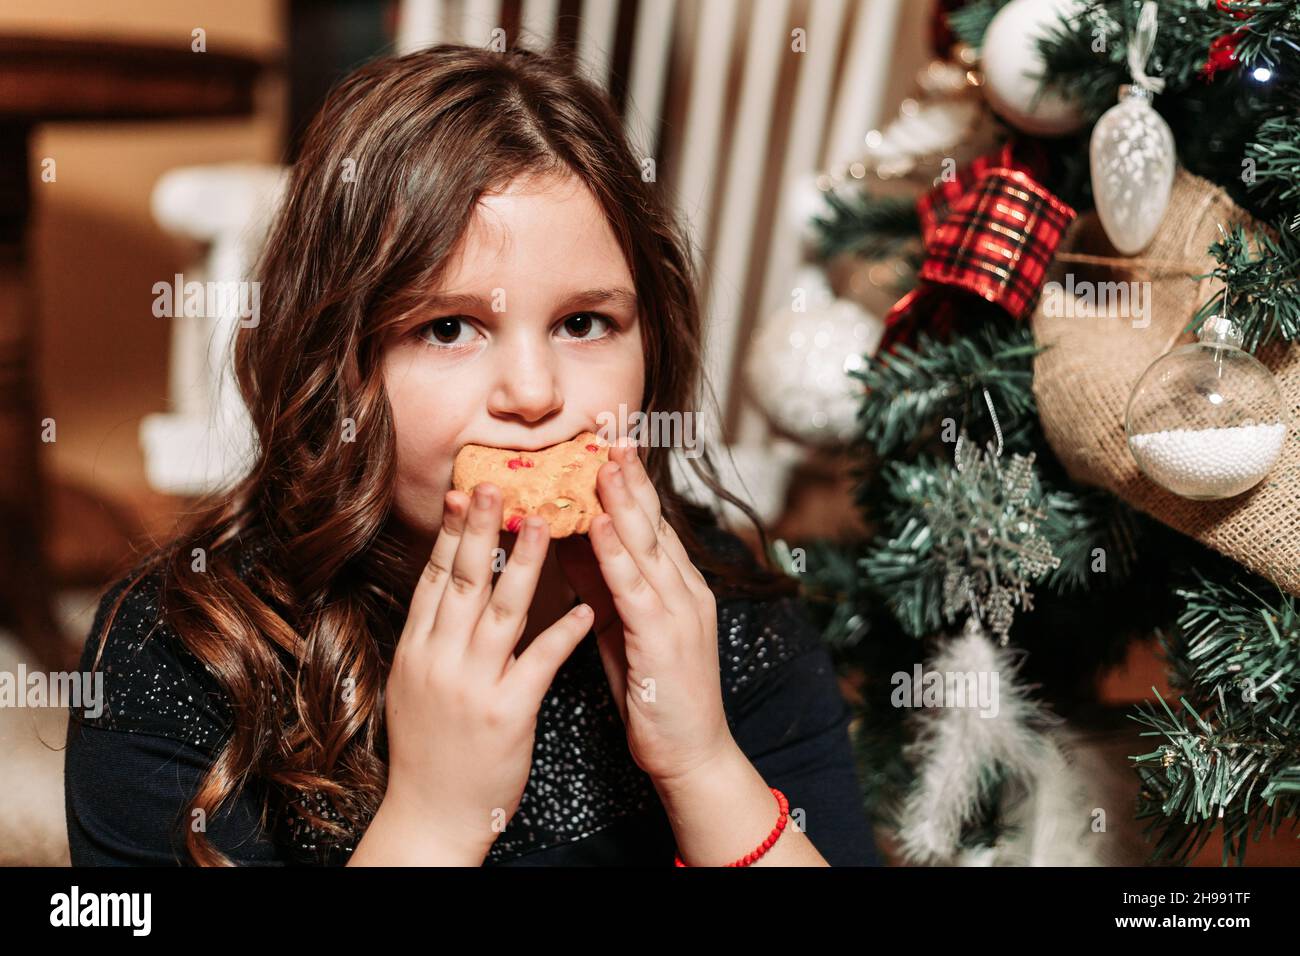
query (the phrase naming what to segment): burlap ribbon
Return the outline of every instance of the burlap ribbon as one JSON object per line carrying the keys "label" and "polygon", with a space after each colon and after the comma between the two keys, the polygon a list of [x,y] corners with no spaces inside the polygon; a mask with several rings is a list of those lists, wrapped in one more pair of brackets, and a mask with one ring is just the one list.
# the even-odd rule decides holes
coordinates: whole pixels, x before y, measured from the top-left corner
{"label": "burlap ribbon", "polygon": [[1194,502],[1166,491],[1141,474],[1129,450],[1124,424],[1126,406],[1134,385],[1153,361],[1177,345],[1196,340],[1186,329],[1196,309],[1217,291],[1213,280],[1192,278],[1212,271],[1216,263],[1206,250],[1219,238],[1219,228],[1241,223],[1250,231],[1260,228],[1221,188],[1179,169],[1166,217],[1151,246],[1138,258],[1120,258],[1107,241],[1094,212],[1080,217],[1069,229],[1047,279],[1047,283],[1151,283],[1146,317],[1112,316],[1048,315],[1059,310],[1060,299],[1046,290],[1031,319],[1036,342],[1048,348],[1035,359],[1034,389],[1046,438],[1074,480],[1109,489],[1125,501],[1269,579],[1292,594],[1300,595],[1300,358],[1300,346],[1277,341],[1255,354],[1277,377],[1292,418],[1282,453],[1271,474],[1253,489],[1231,499]]}

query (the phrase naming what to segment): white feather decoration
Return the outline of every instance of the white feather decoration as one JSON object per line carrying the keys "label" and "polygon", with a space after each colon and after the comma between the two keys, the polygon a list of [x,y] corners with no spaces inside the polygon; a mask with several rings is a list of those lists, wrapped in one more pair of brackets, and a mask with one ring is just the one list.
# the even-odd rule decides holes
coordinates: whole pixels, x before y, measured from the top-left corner
{"label": "white feather decoration", "polygon": [[[906,754],[918,769],[916,785],[904,799],[900,817],[900,850],[907,862],[924,864],[997,865],[1086,865],[1091,848],[1082,842],[1088,830],[1085,788],[1071,768],[1062,746],[1065,737],[1055,731],[1063,722],[1030,697],[1018,680],[1019,661],[1015,651],[997,647],[973,618],[961,635],[947,640],[927,667],[941,675],[997,675],[997,714],[982,714],[982,703],[971,701],[962,706],[952,701],[919,716],[920,727]],[[964,826],[972,821],[985,795],[982,771],[998,763],[1010,785],[1003,797],[1003,822],[1012,826],[996,846],[963,851],[958,844]],[[1063,820],[1078,820],[1078,826],[1061,824]]]}

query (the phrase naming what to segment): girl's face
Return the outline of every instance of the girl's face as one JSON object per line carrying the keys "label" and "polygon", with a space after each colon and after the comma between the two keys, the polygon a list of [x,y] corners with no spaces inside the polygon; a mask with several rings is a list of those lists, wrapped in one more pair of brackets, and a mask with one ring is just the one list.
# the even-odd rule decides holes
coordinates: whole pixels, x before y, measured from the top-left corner
{"label": "girl's face", "polygon": [[585,430],[600,431],[599,414],[610,411],[618,422],[621,403],[629,416],[639,409],[644,387],[644,365],[633,279],[619,245],[596,199],[576,177],[517,180],[502,193],[484,195],[426,308],[394,329],[383,359],[384,380],[395,421],[397,451],[396,516],[412,533],[431,542],[441,525],[443,498],[450,486],[453,458],[468,443],[534,451],[568,439]]}

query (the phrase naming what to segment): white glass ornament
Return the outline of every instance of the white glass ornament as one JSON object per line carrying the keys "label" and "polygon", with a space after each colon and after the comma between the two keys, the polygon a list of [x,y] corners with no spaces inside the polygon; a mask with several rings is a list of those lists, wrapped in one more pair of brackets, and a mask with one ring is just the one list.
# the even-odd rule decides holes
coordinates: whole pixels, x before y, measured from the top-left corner
{"label": "white glass ornament", "polygon": [[803,290],[798,304],[805,312],[786,306],[765,317],[749,349],[745,372],[747,384],[756,402],[778,430],[807,444],[826,446],[842,445],[852,438],[862,397],[862,383],[848,374],[865,366],[865,357],[874,354],[884,330],[882,321],[851,300],[835,298],[818,269],[803,269],[796,278],[796,290]]}
{"label": "white glass ornament", "polygon": [[1137,382],[1128,402],[1125,427],[1131,452],[1143,473],[1163,488],[1189,499],[1206,500],[1233,497],[1255,486],[1274,468],[1290,428],[1285,402],[1275,377],[1267,367],[1241,348],[1241,334],[1229,319],[1218,315],[1204,323],[1197,342],[1174,349],[1154,362]]}
{"label": "white glass ornament", "polygon": [[1054,91],[1040,90],[1040,77],[1046,72],[1038,45],[1039,40],[1079,14],[1085,5],[1079,0],[1012,0],[994,16],[984,35],[980,56],[986,98],[991,108],[1015,128],[1034,135],[1049,136],[1065,135],[1080,128],[1085,121],[1077,102]]}
{"label": "white glass ornament", "polygon": [[1104,114],[1094,128],[1090,142],[1090,160],[1093,195],[1099,218],[1107,236],[1118,252],[1126,256],[1136,255],[1150,243],[1163,219],[1168,206],[1175,173],[1175,144],[1169,126],[1152,106],[1150,92],[1137,84],[1121,86],[1119,103]]}
{"label": "white glass ornament", "polygon": [[1134,83],[1120,87],[1118,104],[1110,108],[1097,122],[1090,139],[1091,182],[1097,214],[1111,243],[1123,256],[1135,255],[1151,242],[1167,211],[1175,172],[1176,156],[1174,138],[1167,123],[1152,107],[1153,94],[1163,90],[1164,80],[1147,76],[1145,70],[1155,42],[1157,27],[1157,3],[1146,0],[1127,50],[1128,65]]}

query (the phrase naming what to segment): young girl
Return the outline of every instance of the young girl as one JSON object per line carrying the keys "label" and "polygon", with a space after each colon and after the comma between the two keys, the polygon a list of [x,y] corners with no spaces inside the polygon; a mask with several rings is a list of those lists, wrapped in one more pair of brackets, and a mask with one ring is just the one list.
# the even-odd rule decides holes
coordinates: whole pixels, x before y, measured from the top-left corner
{"label": "young girl", "polygon": [[[197,512],[182,532],[106,591],[81,662],[105,672],[106,709],[96,720],[72,714],[66,758],[67,815],[73,864],[445,864],[854,865],[876,863],[847,735],[849,716],[828,656],[786,576],[759,565],[742,542],[673,488],[668,450],[618,436],[597,481],[603,511],[586,535],[552,541],[540,518],[501,536],[502,491],[486,482],[469,495],[450,489],[451,461],[466,443],[534,451],[594,430],[619,410],[693,412],[701,362],[701,319],[690,255],[658,186],[646,181],[604,96],[552,55],[445,45],[363,66],[335,90],[309,130],[259,267],[262,317],[235,340],[237,380],[257,431],[258,452],[247,478]],[[714,493],[755,514],[720,485],[707,450],[690,463]]]}

